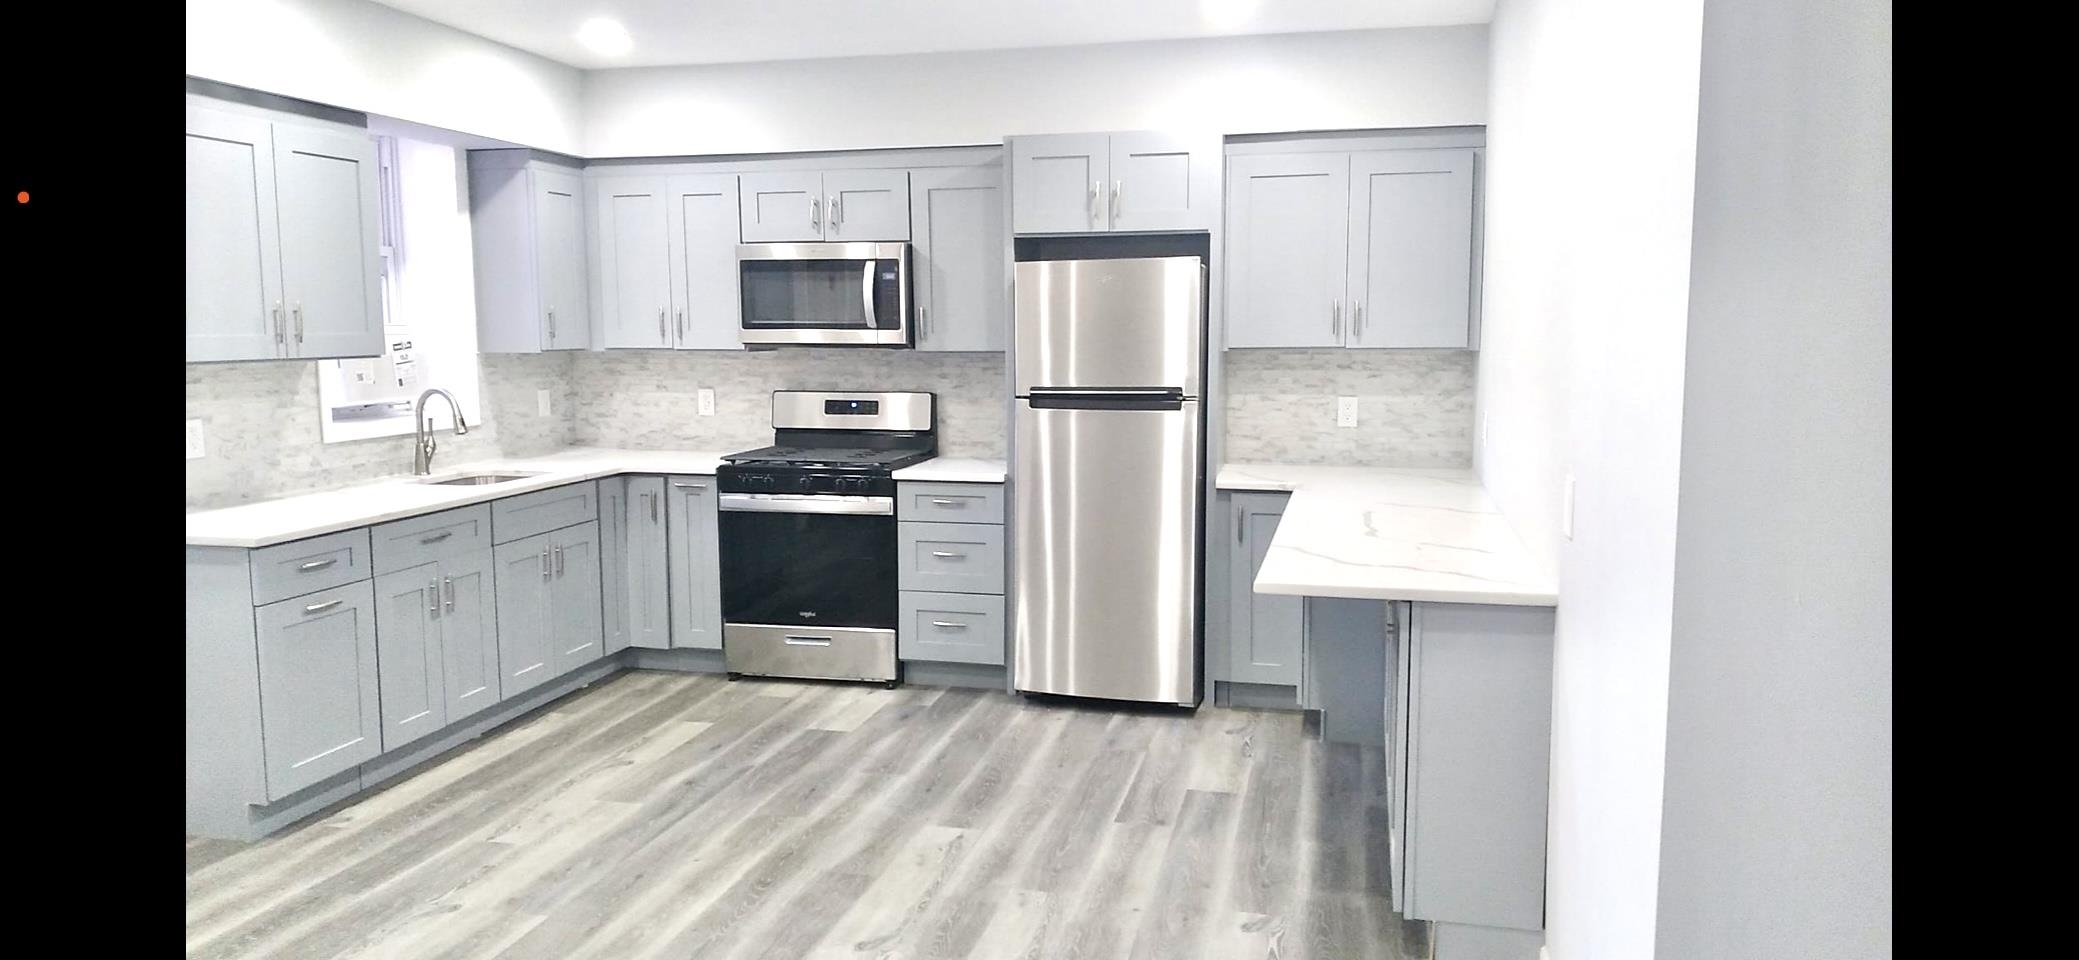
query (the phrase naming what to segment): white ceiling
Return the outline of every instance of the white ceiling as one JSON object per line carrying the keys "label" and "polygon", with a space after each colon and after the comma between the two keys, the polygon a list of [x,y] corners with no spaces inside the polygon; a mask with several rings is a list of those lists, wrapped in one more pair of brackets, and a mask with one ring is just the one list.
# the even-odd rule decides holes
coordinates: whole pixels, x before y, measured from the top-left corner
{"label": "white ceiling", "polygon": [[[586,0],[377,0],[383,4],[581,68],[676,65],[1052,46],[1143,40],[1481,23],[1490,22],[1496,0]],[[619,57],[601,57],[574,40],[579,23],[595,15],[620,19],[633,38],[633,50]]]}

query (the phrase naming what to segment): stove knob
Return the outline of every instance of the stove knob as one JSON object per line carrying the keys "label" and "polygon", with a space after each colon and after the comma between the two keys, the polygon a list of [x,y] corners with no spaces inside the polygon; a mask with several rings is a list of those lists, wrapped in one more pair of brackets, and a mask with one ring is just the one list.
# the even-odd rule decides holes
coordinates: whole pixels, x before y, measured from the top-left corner
{"label": "stove knob", "polygon": [[805,493],[814,491],[816,487],[818,478],[811,476],[800,476],[796,482],[799,490]]}

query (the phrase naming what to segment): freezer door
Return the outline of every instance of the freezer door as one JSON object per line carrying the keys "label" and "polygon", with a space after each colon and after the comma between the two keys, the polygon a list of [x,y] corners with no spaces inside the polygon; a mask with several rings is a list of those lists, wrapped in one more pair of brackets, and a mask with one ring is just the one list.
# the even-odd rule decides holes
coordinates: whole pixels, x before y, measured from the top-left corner
{"label": "freezer door", "polygon": [[1035,408],[1019,400],[1016,414],[1014,679],[1019,690],[1088,697],[1188,704],[1198,702],[1198,541],[1201,510],[1200,404],[1187,400],[1171,410]]}
{"label": "freezer door", "polygon": [[1015,394],[1026,395],[1033,388],[1177,387],[1187,396],[1199,396],[1204,334],[1204,267],[1196,256],[1097,260],[1028,261],[1016,264],[1014,293],[1016,365]]}

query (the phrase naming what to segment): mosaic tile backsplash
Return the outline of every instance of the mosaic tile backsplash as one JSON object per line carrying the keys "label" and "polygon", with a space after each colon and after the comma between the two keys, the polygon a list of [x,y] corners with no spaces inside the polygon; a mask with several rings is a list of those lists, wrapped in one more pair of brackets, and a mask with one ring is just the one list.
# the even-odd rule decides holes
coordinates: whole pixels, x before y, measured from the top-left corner
{"label": "mosaic tile backsplash", "polygon": [[[316,362],[265,361],[186,365],[186,418],[205,422],[205,457],[186,461],[186,508],[196,510],[336,488],[410,471],[413,455],[410,435],[325,444],[320,431],[318,371]],[[464,436],[440,435],[436,464],[545,452],[570,445],[574,410],[569,355],[487,355],[480,359],[486,421]],[[552,390],[551,417],[537,416],[536,389]]]}
{"label": "mosaic tile backsplash", "polygon": [[[1476,354],[1469,351],[1305,350],[1229,350],[1225,362],[1227,408],[1225,461],[1230,462],[1416,467],[1471,467],[1473,446]],[[1339,429],[1335,424],[1337,396],[1358,397],[1357,427]]]}

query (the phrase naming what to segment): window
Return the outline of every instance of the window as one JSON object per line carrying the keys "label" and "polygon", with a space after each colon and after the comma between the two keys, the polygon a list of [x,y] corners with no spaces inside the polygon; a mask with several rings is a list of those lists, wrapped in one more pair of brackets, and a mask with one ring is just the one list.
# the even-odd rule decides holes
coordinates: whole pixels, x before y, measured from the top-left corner
{"label": "window", "polygon": [[[322,435],[327,443],[412,434],[412,406],[425,389],[442,386],[461,400],[464,416],[474,425],[482,422],[474,317],[473,264],[463,172],[464,152],[448,145],[377,135],[380,291],[386,347],[383,357],[319,362]],[[437,429],[448,429],[453,422],[445,404],[433,404],[427,410]]]}

